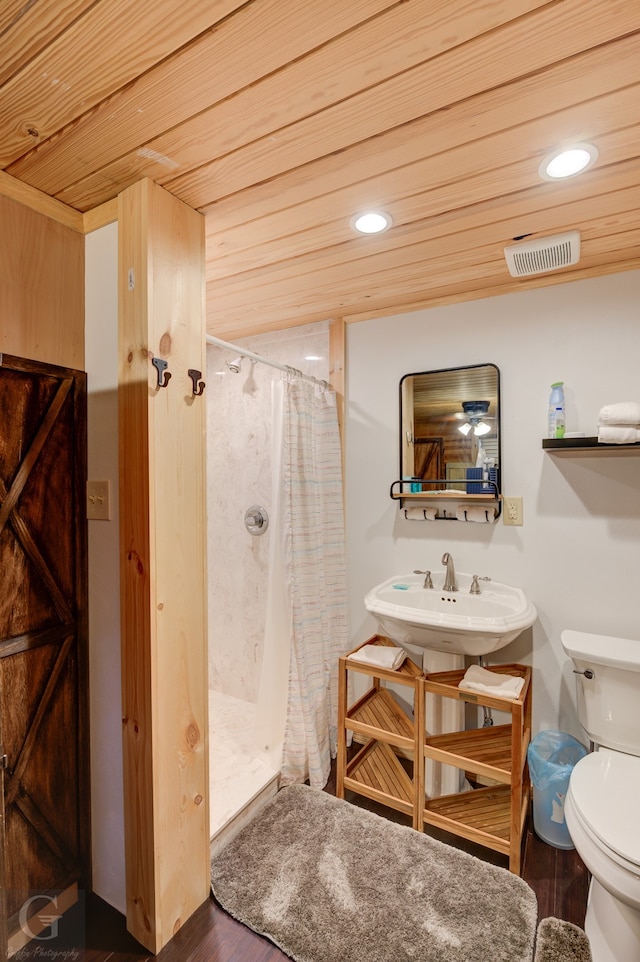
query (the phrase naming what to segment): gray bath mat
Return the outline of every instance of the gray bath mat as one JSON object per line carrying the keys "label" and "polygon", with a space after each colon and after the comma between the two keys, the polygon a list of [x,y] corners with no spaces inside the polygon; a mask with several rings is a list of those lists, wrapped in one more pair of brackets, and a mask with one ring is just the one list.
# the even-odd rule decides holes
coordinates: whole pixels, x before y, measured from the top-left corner
{"label": "gray bath mat", "polygon": [[537,936],[535,962],[591,962],[592,958],[589,941],[584,931],[572,924],[552,917],[541,920]]}
{"label": "gray bath mat", "polygon": [[310,787],[296,785],[283,789],[212,859],[212,892],[220,904],[231,915],[271,941],[298,962],[485,962],[528,962],[532,960],[538,907],[533,891],[516,875]]}

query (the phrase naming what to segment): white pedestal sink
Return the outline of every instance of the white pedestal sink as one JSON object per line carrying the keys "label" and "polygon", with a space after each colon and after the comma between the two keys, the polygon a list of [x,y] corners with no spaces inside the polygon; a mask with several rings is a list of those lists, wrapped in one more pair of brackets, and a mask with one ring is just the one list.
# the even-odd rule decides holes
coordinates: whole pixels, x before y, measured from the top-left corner
{"label": "white pedestal sink", "polygon": [[370,590],[364,600],[366,610],[373,614],[383,634],[402,646],[410,645],[442,652],[478,657],[500,649],[510,643],[525,629],[533,624],[537,616],[535,608],[520,588],[491,580],[480,581],[480,594],[470,594],[473,576],[466,573],[456,573],[458,590],[454,592],[443,591],[444,572],[433,572],[433,588],[423,588],[424,576],[415,574],[395,576]]}
{"label": "white pedestal sink", "polygon": [[[365,597],[365,608],[376,617],[381,633],[403,647],[412,646],[424,649],[422,667],[427,672],[450,670],[464,668],[464,656],[477,658],[506,646],[535,621],[537,613],[520,588],[489,580],[479,582],[480,594],[470,594],[473,576],[466,573],[456,573],[458,590],[454,592],[443,591],[445,572],[433,572],[433,588],[424,588],[424,574],[398,575],[373,588]],[[437,697],[430,700],[430,706],[425,720],[427,731],[432,735],[464,729],[464,705],[456,700]],[[439,763],[429,762],[426,768],[426,791],[429,796],[454,793],[461,790],[461,771]]]}

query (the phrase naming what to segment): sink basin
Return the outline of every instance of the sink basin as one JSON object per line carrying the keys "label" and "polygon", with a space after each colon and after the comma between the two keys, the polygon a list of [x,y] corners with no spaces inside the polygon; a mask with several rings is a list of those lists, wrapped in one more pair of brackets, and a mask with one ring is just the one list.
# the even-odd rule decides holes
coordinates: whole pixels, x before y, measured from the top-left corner
{"label": "sink basin", "polygon": [[520,588],[491,580],[480,582],[481,595],[469,594],[473,575],[456,572],[458,591],[444,593],[443,589],[445,571],[432,573],[434,589],[423,589],[424,576],[413,574],[393,577],[369,591],[364,600],[366,610],[374,615],[383,634],[402,646],[410,645],[439,651],[478,657],[504,647],[534,623],[538,613]]}

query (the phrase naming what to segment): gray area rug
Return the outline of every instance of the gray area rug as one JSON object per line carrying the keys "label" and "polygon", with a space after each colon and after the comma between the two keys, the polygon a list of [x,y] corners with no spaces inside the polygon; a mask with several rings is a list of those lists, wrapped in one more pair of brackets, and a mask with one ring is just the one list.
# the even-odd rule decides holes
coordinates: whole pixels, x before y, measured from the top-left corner
{"label": "gray area rug", "polygon": [[211,860],[213,894],[222,907],[234,917],[270,940],[298,962],[487,962],[532,962],[538,905],[533,891],[519,877],[442,843],[309,787],[297,785],[284,788]]}
{"label": "gray area rug", "polygon": [[550,917],[542,920],[539,926],[537,936],[535,962],[593,962],[588,938],[583,930],[565,921]]}

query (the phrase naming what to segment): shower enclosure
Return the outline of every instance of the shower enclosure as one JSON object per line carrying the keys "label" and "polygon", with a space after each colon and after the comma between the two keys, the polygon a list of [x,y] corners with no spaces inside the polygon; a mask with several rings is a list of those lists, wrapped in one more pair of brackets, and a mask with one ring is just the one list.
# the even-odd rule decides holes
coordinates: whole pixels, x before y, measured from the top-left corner
{"label": "shower enclosure", "polygon": [[[210,344],[207,349],[207,444],[210,722],[211,822],[212,840],[262,792],[273,792],[277,787],[288,678],[288,641],[276,627],[274,644],[268,645],[269,654],[265,660],[265,630],[273,630],[273,598],[277,597],[282,575],[277,556],[273,525],[244,524],[247,511],[255,506],[264,508],[268,517],[277,511],[278,483],[274,476],[273,402],[278,400],[272,384],[284,376],[269,366],[238,357],[226,349]],[[329,321],[245,339],[236,342],[246,350],[320,378],[328,378]]]}

